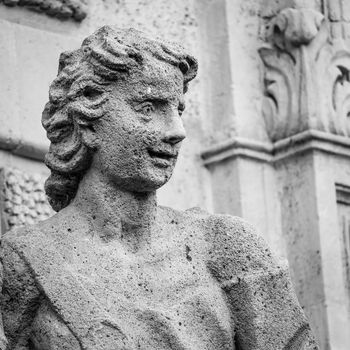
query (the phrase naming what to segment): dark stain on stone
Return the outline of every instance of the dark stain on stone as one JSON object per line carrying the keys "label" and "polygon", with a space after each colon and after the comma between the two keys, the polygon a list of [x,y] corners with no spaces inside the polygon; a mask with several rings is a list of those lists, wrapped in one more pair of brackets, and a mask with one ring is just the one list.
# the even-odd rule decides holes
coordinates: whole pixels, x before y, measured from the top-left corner
{"label": "dark stain on stone", "polygon": [[191,262],[192,261],[192,257],[190,255],[191,250],[189,246],[187,244],[186,247],[186,259]]}

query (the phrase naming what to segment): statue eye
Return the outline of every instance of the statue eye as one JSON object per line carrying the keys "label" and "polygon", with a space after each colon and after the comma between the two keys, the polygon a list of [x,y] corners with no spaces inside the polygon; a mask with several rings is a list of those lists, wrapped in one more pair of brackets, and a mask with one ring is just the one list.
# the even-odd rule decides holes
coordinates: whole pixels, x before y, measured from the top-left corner
{"label": "statue eye", "polygon": [[154,112],[155,109],[152,103],[151,102],[147,102],[143,104],[142,105],[141,110],[143,111],[141,112],[148,116],[153,112]]}
{"label": "statue eye", "polygon": [[138,104],[135,108],[135,110],[140,113],[141,113],[142,117],[145,121],[150,121],[152,118],[152,114],[155,110],[155,107],[153,103],[149,101],[145,101],[145,102]]}

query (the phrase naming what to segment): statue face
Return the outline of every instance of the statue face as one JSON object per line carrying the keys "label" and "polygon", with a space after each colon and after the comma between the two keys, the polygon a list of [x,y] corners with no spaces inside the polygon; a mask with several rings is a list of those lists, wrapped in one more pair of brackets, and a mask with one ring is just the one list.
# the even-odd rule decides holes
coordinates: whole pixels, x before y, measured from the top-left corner
{"label": "statue face", "polygon": [[183,76],[178,68],[154,59],[143,67],[142,71],[135,71],[114,83],[109,88],[109,99],[107,113],[94,126],[95,132],[98,142],[98,148],[94,156],[92,167],[119,187],[129,191],[142,192],[152,191],[160,187],[167,182],[172,174],[177,158],[181,142],[186,137],[181,116],[184,107],[183,84]]}

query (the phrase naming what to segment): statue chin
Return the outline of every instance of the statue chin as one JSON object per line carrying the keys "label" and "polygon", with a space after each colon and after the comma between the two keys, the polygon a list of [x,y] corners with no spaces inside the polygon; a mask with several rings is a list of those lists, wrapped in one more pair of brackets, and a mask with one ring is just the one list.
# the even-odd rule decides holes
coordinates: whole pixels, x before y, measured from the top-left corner
{"label": "statue chin", "polygon": [[142,166],[134,166],[126,170],[116,166],[114,169],[110,168],[105,168],[104,171],[99,169],[97,172],[97,176],[101,179],[102,175],[102,182],[112,184],[114,188],[118,188],[124,191],[133,192],[154,192],[166,184],[170,179],[173,174],[175,166],[175,162],[164,167],[153,166],[155,165],[147,163]]}
{"label": "statue chin", "polygon": [[157,176],[153,175],[146,178],[144,177],[137,177],[133,178],[125,179],[121,182],[120,180],[115,182],[116,186],[123,190],[130,192],[144,193],[149,192],[153,192],[157,190],[166,184],[170,179],[172,175],[172,171],[170,174],[165,174],[161,176]]}

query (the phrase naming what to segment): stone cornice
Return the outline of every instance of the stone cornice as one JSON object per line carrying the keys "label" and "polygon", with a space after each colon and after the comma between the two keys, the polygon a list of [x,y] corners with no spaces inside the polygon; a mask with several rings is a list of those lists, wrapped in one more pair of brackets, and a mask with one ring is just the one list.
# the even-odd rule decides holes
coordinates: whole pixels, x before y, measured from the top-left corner
{"label": "stone cornice", "polygon": [[244,138],[235,137],[226,141],[212,146],[203,151],[201,155],[205,165],[219,162],[232,157],[242,157],[251,158],[265,162],[271,161],[273,148],[273,144],[266,142],[266,143]]}
{"label": "stone cornice", "polygon": [[350,158],[350,138],[315,130],[308,130],[292,136],[278,141],[272,144],[268,142],[265,143],[243,138],[233,138],[222,143],[214,145],[203,151],[201,155],[204,163],[206,166],[223,161],[229,158],[249,158],[258,161],[269,163],[273,163],[310,151],[317,150],[326,153],[344,157]]}
{"label": "stone cornice", "polygon": [[344,156],[350,158],[350,138],[316,130],[309,130],[276,142],[273,147],[273,162],[276,162],[286,158],[292,157],[302,153],[315,150],[338,156]]}

